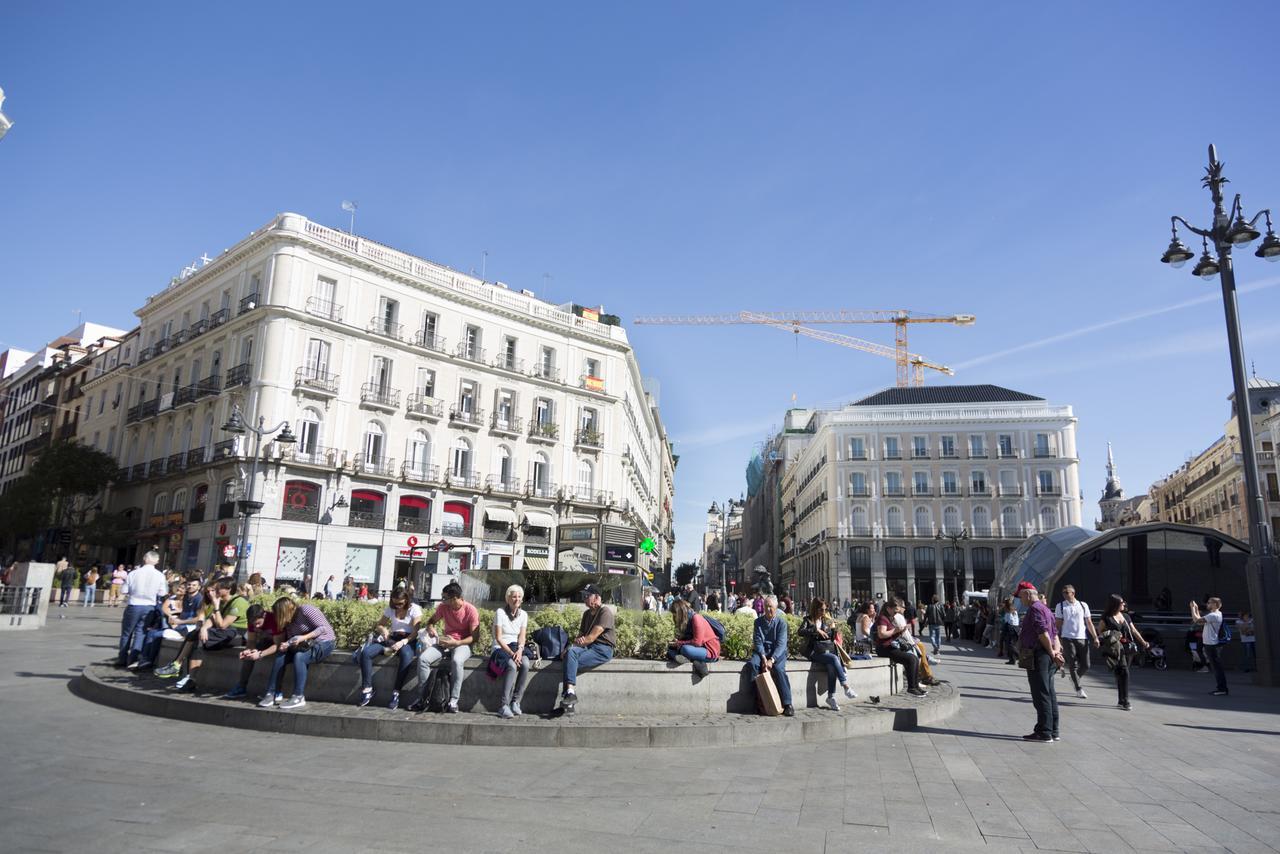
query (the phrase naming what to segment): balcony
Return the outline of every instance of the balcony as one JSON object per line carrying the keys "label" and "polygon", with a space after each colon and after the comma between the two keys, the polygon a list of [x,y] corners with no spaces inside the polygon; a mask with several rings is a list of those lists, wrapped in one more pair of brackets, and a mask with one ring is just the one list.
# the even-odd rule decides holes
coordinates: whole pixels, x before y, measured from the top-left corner
{"label": "balcony", "polygon": [[168,339],[166,338],[161,338],[155,342],[151,349],[153,357],[157,357],[166,352]]}
{"label": "balcony", "polygon": [[56,433],[57,438],[61,440],[67,440],[72,438],[76,435],[78,423],[74,421],[61,425],[58,429]]}
{"label": "balcony", "polygon": [[1042,485],[1038,485],[1036,489],[1037,496],[1062,496],[1062,490],[1061,486],[1055,485],[1048,486]]}
{"label": "balcony", "polygon": [[912,460],[926,460],[931,458],[930,452],[926,449],[913,449],[911,456]]}
{"label": "balcony", "polygon": [[[529,528],[522,533],[521,541],[527,544],[550,544],[550,535],[546,528]],[[540,531],[545,533],[534,533]]]}
{"label": "balcony", "polygon": [[127,467],[123,467],[118,469],[115,476],[115,480],[118,482],[124,482],[130,480],[130,469]]}
{"label": "balcony", "polygon": [[957,460],[960,458],[958,452],[954,448],[950,449],[944,449],[940,450],[939,459],[950,460]]}
{"label": "balcony", "polygon": [[246,362],[231,368],[227,371],[225,385],[225,389],[229,389],[244,385],[248,385],[250,381],[250,374],[251,364]]}
{"label": "balcony", "polygon": [[874,535],[871,527],[858,527],[852,526],[847,529],[849,537],[862,538],[868,538]]}
{"label": "balcony", "polygon": [[187,453],[183,452],[170,455],[167,460],[167,471],[172,475],[185,470],[187,466]]}
{"label": "balcony", "polygon": [[332,469],[338,467],[342,458],[341,451],[335,448],[312,445],[308,447],[303,446],[299,443],[287,449],[285,453],[286,457],[296,465],[301,465]]}
{"label": "balcony", "polygon": [[486,488],[490,491],[496,493],[512,495],[517,495],[522,493],[522,485],[520,481],[510,477],[504,478],[500,475],[489,475],[486,481]]}
{"label": "balcony", "polygon": [[868,455],[865,449],[861,450],[851,451],[849,457],[850,461],[864,461],[868,460]]}
{"label": "balcony", "polygon": [[940,491],[941,497],[961,497],[961,491],[958,485],[948,485],[944,484]]}
{"label": "balcony", "polygon": [[397,531],[406,533],[425,534],[430,533],[430,524],[428,519],[420,516],[410,515],[399,515],[397,519]]}
{"label": "balcony", "polygon": [[448,485],[452,487],[472,489],[481,489],[481,479],[479,473],[474,470],[460,470],[450,469],[448,473]]}
{"label": "balcony", "polygon": [[216,462],[225,458],[230,458],[238,456],[236,448],[236,438],[219,441],[213,445],[213,454],[212,461]]}
{"label": "balcony", "polygon": [[253,293],[240,300],[238,307],[238,315],[242,315],[257,308],[259,304],[260,297],[258,293]]}
{"label": "balcony", "polygon": [[612,493],[604,490],[597,490],[586,487],[575,487],[570,490],[566,490],[570,499],[575,503],[602,506],[608,506],[612,499]]}
{"label": "balcony", "polygon": [[987,450],[982,448],[973,449],[971,448],[968,453],[968,459],[989,459],[989,454]]}
{"label": "balcony", "polygon": [[366,331],[372,334],[398,341],[403,340],[403,324],[393,322],[382,317],[376,316],[371,319],[366,327]]}
{"label": "balcony", "polygon": [[129,480],[138,481],[143,479],[146,477],[147,467],[145,463],[138,463],[131,467]]}
{"label": "balcony", "polygon": [[342,322],[343,314],[343,307],[331,301],[312,296],[308,298],[305,308],[306,314],[335,322]]}
{"label": "balcony", "polygon": [[484,421],[484,415],[483,410],[469,410],[458,408],[453,408],[449,414],[449,423],[453,426],[477,430],[481,427]]}
{"label": "balcony", "polygon": [[224,501],[218,505],[217,512],[217,519],[233,519],[235,516],[235,501]]}
{"label": "balcony", "polygon": [[884,497],[903,497],[907,494],[905,489],[902,485],[893,486],[885,485],[883,492]]}
{"label": "balcony", "polygon": [[1010,446],[998,448],[997,455],[999,459],[1015,459],[1020,457],[1021,453],[1019,449]]}
{"label": "balcony", "polygon": [[205,396],[210,396],[219,394],[221,390],[221,382],[219,377],[215,374],[197,382],[194,387],[194,395],[193,400],[197,400]]}
{"label": "balcony", "polygon": [[1039,459],[1053,458],[1057,455],[1051,447],[1038,446],[1033,449],[1033,457]]}
{"label": "balcony", "polygon": [[1007,485],[1001,484],[998,488],[998,494],[1002,497],[1019,497],[1023,495],[1023,488],[1019,485]]}
{"label": "balcony", "polygon": [[209,319],[209,328],[214,329],[226,323],[230,317],[229,309],[223,308],[211,315]]}
{"label": "balcony", "polygon": [[423,329],[415,333],[412,343],[416,346],[436,352],[445,352],[446,344],[444,339],[438,335]]}
{"label": "balcony", "polygon": [[441,482],[439,466],[423,463],[405,462],[402,467],[401,475],[404,480],[416,483],[432,484]]}
{"label": "balcony", "polygon": [[917,486],[912,486],[912,495],[918,497],[934,497],[936,494],[935,490],[928,486]]}
{"label": "balcony", "polygon": [[512,415],[504,415],[500,412],[494,412],[491,418],[490,431],[495,434],[518,437],[523,430],[523,422],[521,417]]}
{"label": "balcony", "polygon": [[395,477],[394,461],[390,458],[370,455],[362,453],[355,456],[352,465],[355,474],[360,475],[386,477]]}
{"label": "balcony", "polygon": [[992,491],[990,487],[984,484],[973,484],[969,487],[968,494],[971,497],[989,497],[992,495]]}
{"label": "balcony", "polygon": [[865,486],[851,486],[849,490],[849,497],[870,497],[871,491],[869,487]]}
{"label": "balcony", "polygon": [[209,330],[209,320],[202,319],[195,322],[187,329],[187,338],[192,339]]}
{"label": "balcony", "polygon": [[463,537],[468,536],[467,526],[450,523],[446,523],[441,525],[441,532],[444,537]]}
{"label": "balcony", "polygon": [[550,444],[558,441],[558,425],[552,422],[540,422],[535,420],[531,422],[528,434],[528,438],[532,441]]}
{"label": "balcony", "polygon": [[443,405],[441,400],[416,392],[409,395],[406,402],[406,416],[413,418],[419,418],[437,420],[443,416]]}
{"label": "balcony", "polygon": [[485,349],[463,341],[456,346],[454,355],[458,358],[469,361],[481,364],[485,364]]}
{"label": "balcony", "polygon": [[349,519],[348,523],[349,527],[353,527],[371,529],[383,529],[385,525],[385,515],[382,510],[372,511],[363,511],[351,510],[349,513]]}
{"label": "balcony", "polygon": [[491,527],[486,525],[482,530],[482,537],[485,541],[497,543],[506,543],[515,541],[515,534],[507,525]]}
{"label": "balcony", "polygon": [[601,432],[593,428],[587,427],[583,427],[578,430],[575,437],[575,447],[591,450],[600,450],[603,446],[603,438]]}
{"label": "balcony", "polygon": [[166,471],[167,458],[159,458],[151,461],[148,471],[148,476],[152,478],[165,477]]}
{"label": "balcony", "polygon": [[149,347],[139,351],[139,364],[151,360],[155,354],[153,348]]}
{"label": "balcony", "polygon": [[585,374],[580,376],[579,381],[579,387],[583,389],[603,393],[605,392],[605,386],[603,378],[593,375]]}
{"label": "balcony", "polygon": [[360,405],[367,408],[378,409],[390,412],[398,410],[400,403],[400,391],[379,383],[366,383],[361,386]]}
{"label": "balcony", "polygon": [[176,408],[183,405],[193,403],[195,399],[195,385],[190,385],[178,389],[174,392],[173,399],[173,407]]}
{"label": "balcony", "polygon": [[540,482],[533,480],[527,480],[525,487],[526,493],[532,498],[546,500],[555,500],[558,496],[557,485],[548,481]]}
{"label": "balcony", "polygon": [[316,524],[319,520],[319,505],[310,505],[296,506],[285,504],[282,509],[281,520]]}
{"label": "balcony", "polygon": [[560,382],[561,375],[558,369],[553,366],[538,363],[532,369],[529,375],[534,378],[547,380],[554,382]]}
{"label": "balcony", "polygon": [[885,449],[883,456],[883,460],[900,460],[903,459],[901,449]]}
{"label": "balcony", "polygon": [[206,449],[202,446],[188,451],[186,457],[186,468],[193,468],[204,464],[205,460],[205,453]]}
{"label": "balcony", "polygon": [[308,365],[295,369],[295,389],[301,390],[305,394],[317,397],[330,399],[336,397],[339,391],[339,376],[324,369],[313,365]]}

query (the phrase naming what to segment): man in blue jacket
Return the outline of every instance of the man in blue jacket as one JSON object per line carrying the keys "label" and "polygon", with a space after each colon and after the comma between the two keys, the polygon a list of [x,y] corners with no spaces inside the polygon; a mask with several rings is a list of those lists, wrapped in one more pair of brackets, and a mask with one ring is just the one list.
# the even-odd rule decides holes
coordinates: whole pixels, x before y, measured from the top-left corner
{"label": "man in blue jacket", "polygon": [[749,662],[752,679],[760,674],[762,667],[771,671],[783,706],[783,715],[790,717],[795,716],[786,668],[786,662],[788,646],[788,627],[784,618],[777,613],[777,596],[770,595],[765,598],[763,614],[755,620],[753,639],[754,652]]}

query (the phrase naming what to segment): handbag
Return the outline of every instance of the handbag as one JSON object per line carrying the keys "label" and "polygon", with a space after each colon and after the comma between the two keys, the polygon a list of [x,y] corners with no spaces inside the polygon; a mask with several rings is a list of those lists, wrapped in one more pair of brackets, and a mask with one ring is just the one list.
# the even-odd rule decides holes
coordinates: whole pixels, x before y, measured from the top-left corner
{"label": "handbag", "polygon": [[487,665],[487,672],[490,678],[495,680],[502,677],[511,663],[511,658],[500,649],[495,648],[491,653]]}
{"label": "handbag", "polygon": [[1035,669],[1035,648],[1028,648],[1018,647],[1018,666],[1022,669],[1027,670],[1031,670]]}

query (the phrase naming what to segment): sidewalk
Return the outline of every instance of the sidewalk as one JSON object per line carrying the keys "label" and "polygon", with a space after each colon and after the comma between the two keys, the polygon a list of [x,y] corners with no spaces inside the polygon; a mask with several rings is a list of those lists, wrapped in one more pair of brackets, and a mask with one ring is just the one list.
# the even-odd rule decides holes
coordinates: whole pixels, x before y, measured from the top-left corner
{"label": "sidewalk", "polygon": [[1034,718],[1022,672],[989,655],[946,645],[938,673],[964,693],[963,710],[940,727],[818,744],[634,751],[410,745],[255,733],[136,715],[88,703],[67,688],[85,661],[104,659],[114,648],[120,611],[98,609],[54,621],[43,631],[0,635],[0,686],[4,699],[0,814],[7,850],[328,851],[421,851],[423,836],[445,833],[451,852],[743,851],[795,852],[882,851],[888,844],[904,852],[943,845],[946,851],[1270,851],[1280,847],[1280,720],[1273,711],[1280,692],[1254,687],[1233,673],[1229,698],[1209,698],[1210,677],[1183,671],[1135,671],[1132,712],[1119,711],[1105,667],[1089,675],[1087,701],[1063,696],[1061,743],[1024,744]]}

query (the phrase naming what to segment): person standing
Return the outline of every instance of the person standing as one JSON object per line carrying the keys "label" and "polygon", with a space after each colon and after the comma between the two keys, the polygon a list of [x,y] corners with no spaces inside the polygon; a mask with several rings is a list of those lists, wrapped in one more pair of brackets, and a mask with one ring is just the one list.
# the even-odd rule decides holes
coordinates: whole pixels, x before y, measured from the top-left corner
{"label": "person standing", "polygon": [[76,581],[76,570],[70,564],[64,555],[57,562],[55,566],[60,585],[60,595],[58,607],[63,608],[68,607],[69,600]]}
{"label": "person standing", "polygon": [[95,603],[97,582],[100,576],[96,564],[93,564],[85,573],[83,579],[83,590],[84,594],[83,603],[83,607],[94,607]]}
{"label": "person standing", "polygon": [[1017,592],[1027,609],[1020,626],[1019,642],[1020,662],[1027,659],[1027,673],[1029,686],[1037,717],[1034,731],[1022,738],[1029,742],[1050,742],[1059,740],[1059,711],[1054,682],[1055,670],[1065,664],[1053,614],[1042,600],[1033,584],[1027,580],[1018,583]]}
{"label": "person standing", "polygon": [[1229,694],[1224,668],[1221,661],[1221,636],[1223,632],[1223,616],[1221,610],[1221,600],[1217,597],[1209,597],[1206,602],[1206,611],[1202,614],[1198,605],[1194,600],[1190,602],[1190,609],[1192,622],[1203,627],[1201,646],[1206,659],[1214,675],[1216,683],[1215,690],[1211,692],[1211,696],[1225,696]]}
{"label": "person standing", "polygon": [[323,586],[323,599],[332,600],[336,598],[337,588],[335,577],[336,576],[330,575]]}
{"label": "person standing", "polygon": [[127,574],[122,589],[122,595],[128,600],[122,619],[117,667],[126,667],[140,652],[144,638],[143,625],[146,618],[156,607],[161,598],[166,594],[167,588],[163,574],[156,567],[161,555],[152,549],[144,554],[143,563]]}
{"label": "person standing", "polygon": [[1001,614],[1001,626],[1003,650],[1006,657],[1006,664],[1017,664],[1017,658],[1018,637],[1020,630],[1020,617],[1012,597],[1008,597],[1004,601]]}
{"label": "person standing", "polygon": [[932,652],[935,657],[939,657],[943,628],[946,622],[945,607],[941,604],[939,596],[934,594],[930,604],[925,611],[925,623],[928,629]]}
{"label": "person standing", "polygon": [[1242,647],[1242,672],[1252,672],[1256,667],[1256,631],[1254,621],[1250,611],[1242,611],[1236,622],[1236,627],[1239,634]]}
{"label": "person standing", "polygon": [[1127,711],[1131,709],[1128,691],[1131,659],[1139,643],[1144,647],[1150,647],[1125,612],[1125,602],[1121,596],[1112,593],[1101,621],[1102,639],[1106,641],[1103,651],[1104,658],[1108,667],[1115,675],[1118,693],[1118,706]]}
{"label": "person standing", "polygon": [[1090,667],[1090,637],[1095,648],[1100,644],[1088,604],[1077,599],[1075,588],[1069,584],[1062,588],[1063,598],[1054,609],[1055,623],[1058,630],[1067,670],[1071,678],[1078,698],[1087,700],[1087,694],[1081,683],[1081,679]]}

